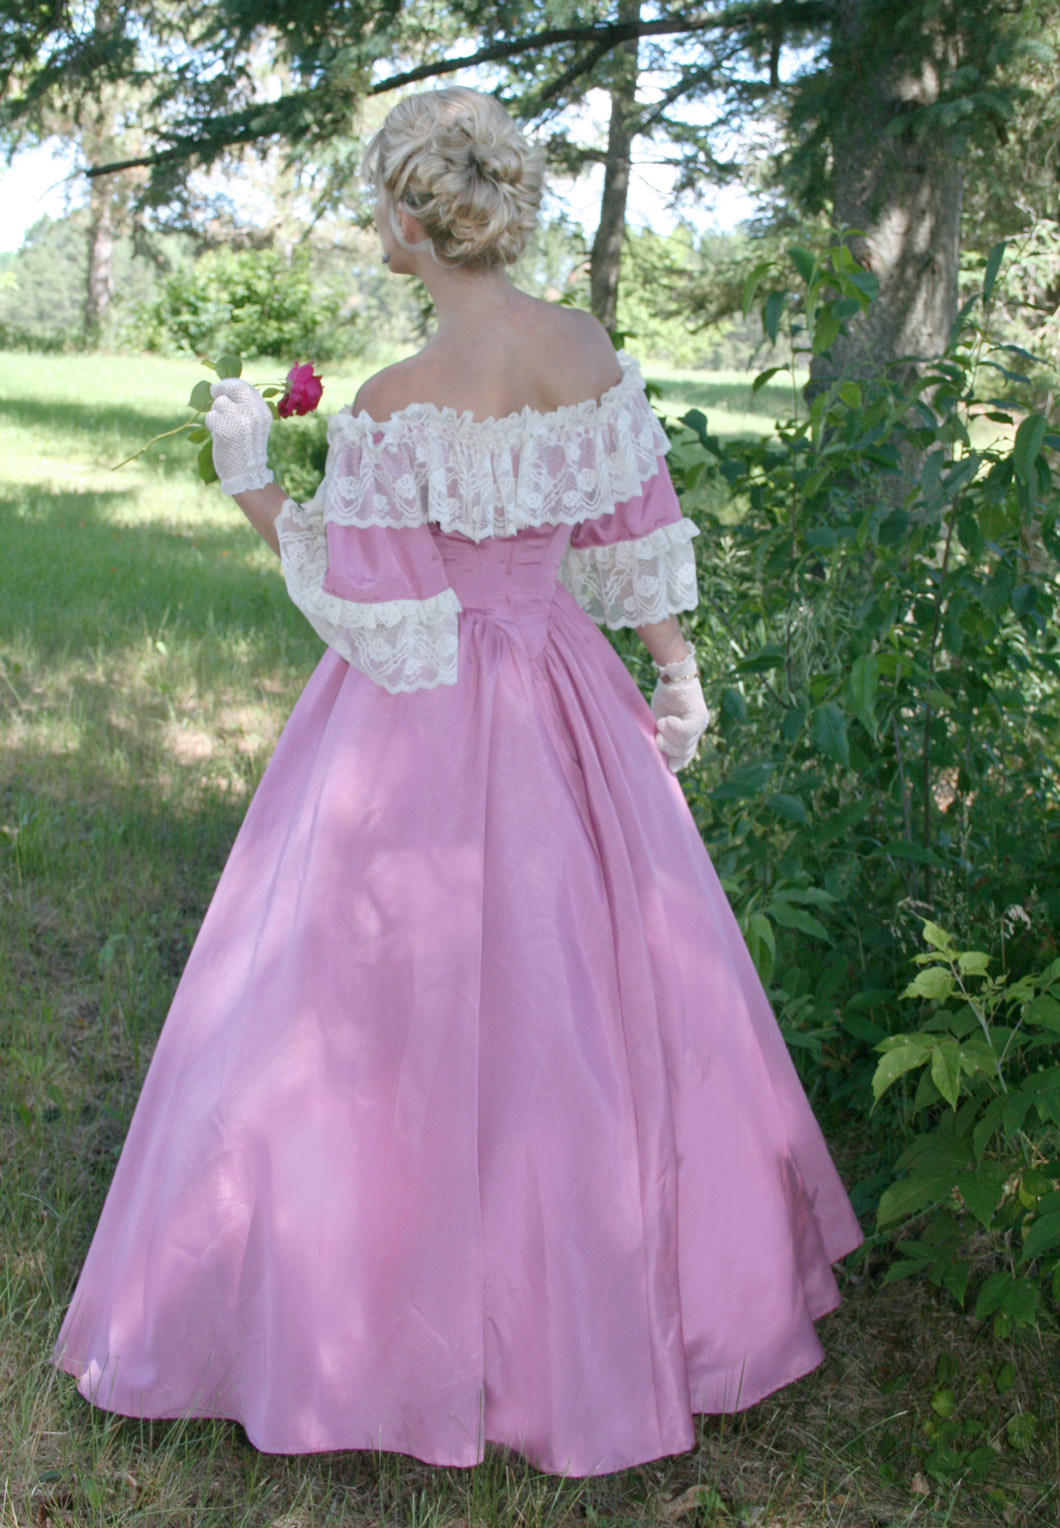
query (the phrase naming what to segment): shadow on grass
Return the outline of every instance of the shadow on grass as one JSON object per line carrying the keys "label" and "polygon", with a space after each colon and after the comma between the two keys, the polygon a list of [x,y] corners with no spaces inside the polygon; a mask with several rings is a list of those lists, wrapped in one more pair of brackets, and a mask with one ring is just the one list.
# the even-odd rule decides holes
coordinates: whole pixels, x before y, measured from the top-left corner
{"label": "shadow on grass", "polygon": [[[177,402],[166,412],[110,403],[14,398],[4,400],[4,416],[12,424],[35,432],[40,440],[82,438],[96,461],[102,455],[115,457],[112,466],[156,435],[174,428],[188,419],[190,411]],[[159,457],[157,447],[151,457],[152,465],[163,475],[194,471],[193,447],[183,445],[181,457]],[[173,436],[168,445],[180,447],[180,436]]]}
{"label": "shadow on grass", "polygon": [[790,384],[765,385],[757,394],[752,389],[752,380],[750,376],[745,386],[726,382],[667,379],[657,379],[661,395],[659,402],[665,413],[668,400],[675,397],[689,408],[698,408],[709,414],[711,410],[753,415],[771,421],[790,412],[792,400]]}
{"label": "shadow on grass", "polygon": [[231,528],[194,524],[183,532],[152,525],[113,524],[110,513],[128,497],[124,490],[44,494],[29,485],[9,485],[9,494],[0,499],[0,517],[5,553],[0,579],[0,640],[30,633],[41,652],[114,651],[145,634],[179,624],[183,637],[214,637],[220,642],[239,640],[247,650],[252,672],[265,671],[290,653],[307,674],[322,651],[318,640],[287,596],[277,560],[262,564],[254,535],[234,508]]}
{"label": "shadow on grass", "polygon": [[[35,434],[38,440],[83,444],[85,460],[99,466],[114,468],[155,436],[175,429],[190,418],[190,410],[175,398],[173,407],[165,412],[123,404],[16,398],[2,401],[5,420]],[[189,444],[183,435],[173,435],[152,448],[145,460],[160,478],[194,478],[197,447]],[[305,451],[302,438],[322,429],[326,414],[283,422],[282,433],[274,430],[269,447],[270,461],[282,463],[291,454],[298,461]]]}

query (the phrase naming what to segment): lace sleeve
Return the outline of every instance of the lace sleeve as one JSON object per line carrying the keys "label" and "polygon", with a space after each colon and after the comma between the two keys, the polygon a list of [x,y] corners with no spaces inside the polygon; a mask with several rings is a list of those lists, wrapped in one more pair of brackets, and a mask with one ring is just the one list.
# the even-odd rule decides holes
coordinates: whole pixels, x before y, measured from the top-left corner
{"label": "lace sleeve", "polygon": [[689,520],[683,519],[636,538],[585,549],[568,548],[559,572],[562,580],[583,610],[598,624],[612,628],[635,627],[664,620],[665,616],[696,608],[698,598],[695,559],[691,544],[699,529]]}
{"label": "lace sleeve", "polygon": [[633,627],[661,621],[668,615],[694,609],[698,602],[695,558],[691,543],[699,530],[691,520],[683,517],[664,460],[660,458],[657,473],[649,480],[640,494],[617,506],[613,513],[575,529],[560,568],[560,577],[578,603],[596,623],[610,628]]}
{"label": "lace sleeve", "polygon": [[320,498],[304,506],[286,500],[276,523],[282,565],[289,594],[321,638],[352,665],[392,694],[456,683],[459,601],[447,583],[427,526],[402,530],[325,526]]}

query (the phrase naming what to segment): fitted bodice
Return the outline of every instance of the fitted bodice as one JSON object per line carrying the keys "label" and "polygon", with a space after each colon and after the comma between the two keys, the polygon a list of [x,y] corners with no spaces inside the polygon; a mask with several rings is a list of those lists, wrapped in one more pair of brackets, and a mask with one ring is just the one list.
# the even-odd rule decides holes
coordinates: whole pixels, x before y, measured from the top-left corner
{"label": "fitted bodice", "polygon": [[558,590],[557,572],[571,533],[571,526],[551,525],[523,530],[513,536],[476,542],[456,533],[446,533],[433,526],[430,532],[445,568],[447,579],[466,615],[483,615],[517,632],[531,653],[540,651],[546,637],[550,608]]}

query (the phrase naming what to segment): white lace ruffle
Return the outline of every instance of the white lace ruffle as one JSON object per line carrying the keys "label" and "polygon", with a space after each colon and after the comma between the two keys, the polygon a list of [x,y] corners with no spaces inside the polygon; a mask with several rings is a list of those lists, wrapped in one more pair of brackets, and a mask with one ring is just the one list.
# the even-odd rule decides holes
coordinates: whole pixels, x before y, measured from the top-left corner
{"label": "white lace ruffle", "polygon": [[423,403],[409,405],[385,422],[375,422],[363,411],[355,417],[349,407],[329,420],[329,459],[321,492],[327,520],[353,526],[411,527],[430,522],[475,541],[512,535],[521,529],[549,524],[575,524],[601,517],[638,494],[658,470],[658,460],[670,446],[647,400],[637,361],[623,352],[618,355],[624,376],[603,397],[543,413],[528,408],[500,419],[475,420],[470,413]]}
{"label": "white lace ruffle", "polygon": [[457,683],[459,599],[450,588],[423,600],[408,599],[378,602],[352,602],[324,591],[321,586],[328,569],[326,534],[320,517],[319,498],[304,508],[287,499],[276,521],[281,560],[288,592],[320,637],[347,661],[392,694]]}
{"label": "white lace ruffle", "polygon": [[666,616],[695,608],[698,602],[695,559],[691,541],[700,531],[688,518],[656,529],[642,537],[584,549],[567,547],[558,575],[583,610],[598,624],[609,628],[634,627],[663,620]]}
{"label": "white lace ruffle", "polygon": [[247,468],[242,472],[218,481],[221,491],[230,497],[240,493],[258,490],[272,483],[275,479],[272,471],[266,467],[258,466]]}

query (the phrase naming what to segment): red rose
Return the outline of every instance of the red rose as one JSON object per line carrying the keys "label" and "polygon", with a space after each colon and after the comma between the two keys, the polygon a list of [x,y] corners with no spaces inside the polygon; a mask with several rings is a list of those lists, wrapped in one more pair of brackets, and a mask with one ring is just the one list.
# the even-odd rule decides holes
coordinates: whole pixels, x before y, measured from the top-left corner
{"label": "red rose", "polygon": [[323,385],[321,378],[314,374],[313,367],[309,362],[293,366],[287,374],[287,389],[277,405],[278,412],[281,417],[289,417],[293,415],[305,415],[315,410],[321,400]]}

